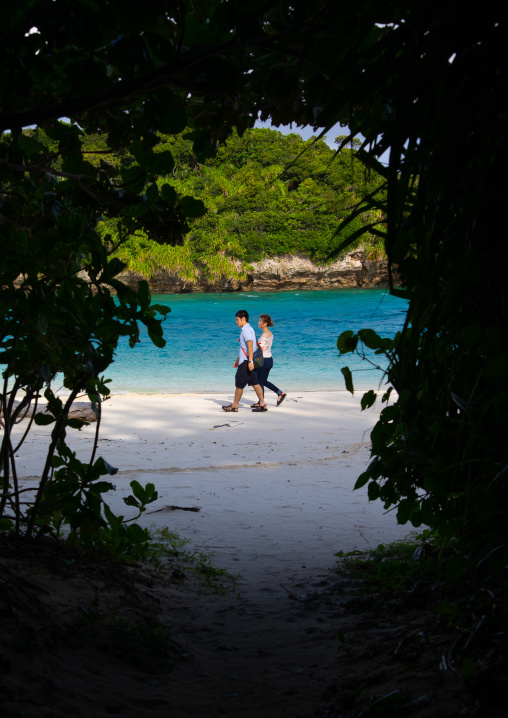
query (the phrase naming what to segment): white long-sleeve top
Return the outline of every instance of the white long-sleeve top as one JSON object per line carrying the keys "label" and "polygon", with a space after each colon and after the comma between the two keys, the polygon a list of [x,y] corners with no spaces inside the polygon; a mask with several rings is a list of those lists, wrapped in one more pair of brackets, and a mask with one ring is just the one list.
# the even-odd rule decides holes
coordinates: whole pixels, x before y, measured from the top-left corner
{"label": "white long-sleeve top", "polygon": [[263,352],[263,357],[267,358],[272,357],[271,349],[273,340],[273,334],[268,335],[264,333],[259,338],[258,342]]}

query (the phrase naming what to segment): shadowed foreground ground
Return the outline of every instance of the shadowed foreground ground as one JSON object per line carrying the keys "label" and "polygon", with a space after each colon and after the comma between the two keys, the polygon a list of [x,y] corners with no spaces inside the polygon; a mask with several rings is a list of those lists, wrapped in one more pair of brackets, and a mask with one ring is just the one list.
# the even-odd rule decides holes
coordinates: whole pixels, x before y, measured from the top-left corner
{"label": "shadowed foreground ground", "polygon": [[464,669],[460,634],[433,612],[432,585],[420,584],[411,594],[379,600],[370,586],[341,567],[315,576],[312,582],[285,585],[283,593],[220,595],[206,592],[192,575],[183,576],[176,563],[162,580],[152,568],[105,567],[77,558],[51,544],[29,547],[3,542],[1,548],[0,606],[2,629],[0,650],[3,716],[165,716],[255,716],[313,718],[367,716],[505,716],[506,671],[497,646],[495,658],[483,638],[469,655],[478,665],[466,681],[461,675]]}

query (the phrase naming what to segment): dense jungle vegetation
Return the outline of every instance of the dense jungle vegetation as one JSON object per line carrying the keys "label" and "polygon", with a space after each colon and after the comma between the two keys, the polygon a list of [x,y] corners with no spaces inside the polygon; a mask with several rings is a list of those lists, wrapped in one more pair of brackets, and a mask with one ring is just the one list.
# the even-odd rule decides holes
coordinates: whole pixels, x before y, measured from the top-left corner
{"label": "dense jungle vegetation", "polygon": [[[383,239],[369,232],[361,233],[365,223],[382,216],[382,211],[374,209],[359,216],[339,233],[339,225],[355,206],[380,185],[382,180],[378,173],[365,167],[355,156],[355,150],[361,143],[357,139],[335,152],[321,139],[304,140],[297,134],[284,135],[272,129],[248,129],[241,138],[236,131],[219,147],[214,155],[203,162],[198,162],[188,131],[174,136],[161,136],[154,153],[170,152],[174,160],[172,174],[157,180],[158,187],[169,181],[178,195],[199,198],[207,211],[203,216],[193,219],[183,245],[173,247],[153,241],[145,231],[135,233],[119,246],[115,253],[130,269],[148,277],[157,269],[171,269],[191,281],[200,271],[212,278],[237,277],[247,263],[278,255],[304,255],[324,263],[335,248],[354,234],[358,235],[354,246],[363,246],[371,259],[384,255]],[[104,138],[98,134],[86,138],[84,145],[89,161],[97,165],[104,159],[116,166],[129,165],[135,160],[130,154],[104,156],[96,153],[107,150]],[[115,219],[102,224],[104,236],[111,235],[111,245],[118,243]],[[337,145],[345,138],[338,137]]]}

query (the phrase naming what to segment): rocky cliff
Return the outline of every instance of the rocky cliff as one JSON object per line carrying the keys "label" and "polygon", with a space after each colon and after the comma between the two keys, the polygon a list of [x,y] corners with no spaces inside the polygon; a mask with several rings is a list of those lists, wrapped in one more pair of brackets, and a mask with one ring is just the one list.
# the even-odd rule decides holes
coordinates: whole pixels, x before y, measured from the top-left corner
{"label": "rocky cliff", "polygon": [[[326,266],[317,264],[306,257],[285,256],[266,259],[252,265],[252,269],[248,271],[245,280],[223,280],[215,282],[203,278],[195,283],[191,283],[168,271],[160,271],[154,274],[149,281],[150,290],[153,294],[204,292],[232,292],[248,290],[253,291],[273,291],[298,289],[309,290],[322,290],[338,288],[367,288],[388,286],[388,266],[386,260],[367,260],[362,250],[351,253],[344,258]],[[130,286],[136,286],[142,276],[131,272],[124,272],[118,277]]]}

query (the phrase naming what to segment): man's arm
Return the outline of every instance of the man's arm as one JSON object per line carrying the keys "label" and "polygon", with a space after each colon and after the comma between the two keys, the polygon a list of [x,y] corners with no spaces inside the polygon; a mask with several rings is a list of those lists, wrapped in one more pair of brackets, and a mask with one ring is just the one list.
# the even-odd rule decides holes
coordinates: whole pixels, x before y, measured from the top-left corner
{"label": "man's arm", "polygon": [[248,360],[249,364],[253,363],[253,341],[251,340],[247,340]]}

